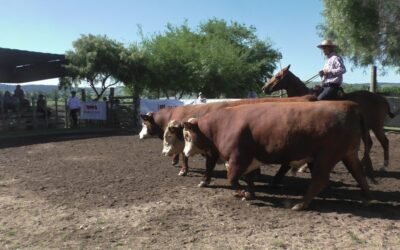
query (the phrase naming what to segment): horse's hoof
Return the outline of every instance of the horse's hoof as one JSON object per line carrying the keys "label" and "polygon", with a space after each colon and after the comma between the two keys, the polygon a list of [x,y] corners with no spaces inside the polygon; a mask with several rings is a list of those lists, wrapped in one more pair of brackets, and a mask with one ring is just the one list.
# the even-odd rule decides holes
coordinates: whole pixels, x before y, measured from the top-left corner
{"label": "horse's hoof", "polygon": [[306,209],[305,205],[303,204],[305,203],[301,203],[297,204],[291,208],[291,210],[296,211],[300,211]]}
{"label": "horse's hoof", "polygon": [[171,164],[173,166],[177,165],[178,163],[178,161],[172,161]]}
{"label": "horse's hoof", "polygon": [[201,181],[198,185],[198,187],[207,187],[209,184],[205,181]]}
{"label": "horse's hoof", "polygon": [[179,174],[178,172],[178,176],[187,176],[187,171],[183,170],[180,170]]}
{"label": "horse's hoof", "polygon": [[242,197],[246,200],[254,200],[255,196],[255,195],[251,193],[246,191],[245,193],[244,191],[244,197]]}

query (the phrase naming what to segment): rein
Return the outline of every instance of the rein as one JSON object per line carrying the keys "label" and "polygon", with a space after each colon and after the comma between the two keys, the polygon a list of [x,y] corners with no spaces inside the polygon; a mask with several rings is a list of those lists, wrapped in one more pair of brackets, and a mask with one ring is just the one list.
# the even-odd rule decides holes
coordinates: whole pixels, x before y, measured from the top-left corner
{"label": "rein", "polygon": [[306,85],[319,76],[319,73],[313,76],[309,79],[304,82],[305,86]]}

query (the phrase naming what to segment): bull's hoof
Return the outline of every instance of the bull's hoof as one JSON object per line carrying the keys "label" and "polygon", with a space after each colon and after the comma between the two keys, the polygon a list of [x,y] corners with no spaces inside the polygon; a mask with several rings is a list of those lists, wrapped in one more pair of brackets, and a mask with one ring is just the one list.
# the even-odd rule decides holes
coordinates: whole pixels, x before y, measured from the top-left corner
{"label": "bull's hoof", "polygon": [[179,170],[181,171],[177,174],[180,176],[187,176],[187,173],[189,173],[185,170]]}
{"label": "bull's hoof", "polygon": [[305,210],[306,208],[305,204],[304,203],[300,203],[298,204],[297,204],[291,208],[292,210],[297,211]]}
{"label": "bull's hoof", "polygon": [[198,187],[206,187],[210,184],[209,183],[205,181],[201,181],[198,185]]}
{"label": "bull's hoof", "polygon": [[254,200],[255,198],[255,197],[254,193],[249,192],[247,191],[241,190],[237,190],[234,195],[235,197],[239,198],[244,201],[247,200]]}
{"label": "bull's hoof", "polygon": [[244,195],[243,199],[246,200],[254,200],[255,199],[255,195],[252,193],[246,191],[245,193],[244,191]]}

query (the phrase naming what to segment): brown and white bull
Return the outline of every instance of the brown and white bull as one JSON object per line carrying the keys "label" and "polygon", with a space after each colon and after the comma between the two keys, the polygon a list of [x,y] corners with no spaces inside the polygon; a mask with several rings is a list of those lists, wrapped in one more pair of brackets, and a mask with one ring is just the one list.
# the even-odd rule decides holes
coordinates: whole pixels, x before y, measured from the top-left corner
{"label": "brown and white bull", "polygon": [[[152,137],[158,137],[164,140],[163,155],[174,155],[175,160],[176,162],[176,156],[182,155],[182,163],[179,175],[186,175],[188,171],[188,159],[184,156],[182,152],[184,145],[184,141],[180,137],[184,128],[177,126],[178,122],[186,120],[191,117],[200,117],[210,112],[224,108],[246,104],[270,102],[306,101],[314,101],[316,100],[315,96],[310,95],[308,96],[289,98],[269,98],[245,99],[234,101],[230,101],[211,103],[196,105],[181,106],[173,108],[169,108],[163,109],[157,112],[141,115],[143,122],[143,126],[139,136],[140,139]],[[179,130],[174,130],[176,126]],[[179,132],[180,132],[176,134],[173,132]]]}
{"label": "brown and white bull", "polygon": [[[342,161],[361,187],[365,194],[368,194],[369,188],[358,155],[361,137],[367,137],[367,129],[364,125],[364,120],[356,103],[344,101],[322,101],[318,102],[301,102],[275,103],[244,105],[215,111],[198,119],[193,119],[184,123],[185,155],[189,157],[198,154],[206,155],[207,174],[205,178],[209,178],[217,160],[221,158],[228,162],[228,180],[239,196],[246,198],[254,197],[252,177],[250,173],[262,163],[269,164],[282,164],[289,167],[296,166],[306,163],[312,163],[312,179],[308,190],[301,203],[296,205],[291,209],[298,210],[307,208],[312,199],[327,185],[331,171],[338,161]],[[243,192],[240,188],[238,180],[242,175],[246,176],[248,192]],[[368,144],[365,148],[364,157],[369,159]]]}

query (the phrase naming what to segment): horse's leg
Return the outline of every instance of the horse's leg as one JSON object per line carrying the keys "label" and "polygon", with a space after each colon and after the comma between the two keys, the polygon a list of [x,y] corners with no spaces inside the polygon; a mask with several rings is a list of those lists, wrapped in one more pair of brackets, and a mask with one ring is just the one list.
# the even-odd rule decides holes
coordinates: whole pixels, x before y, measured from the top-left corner
{"label": "horse's leg", "polygon": [[[385,134],[383,127],[376,129],[373,129],[373,131],[376,137],[382,146],[382,147],[384,151],[384,167],[387,167],[389,164],[389,142]],[[382,169],[384,169],[383,167]]]}

